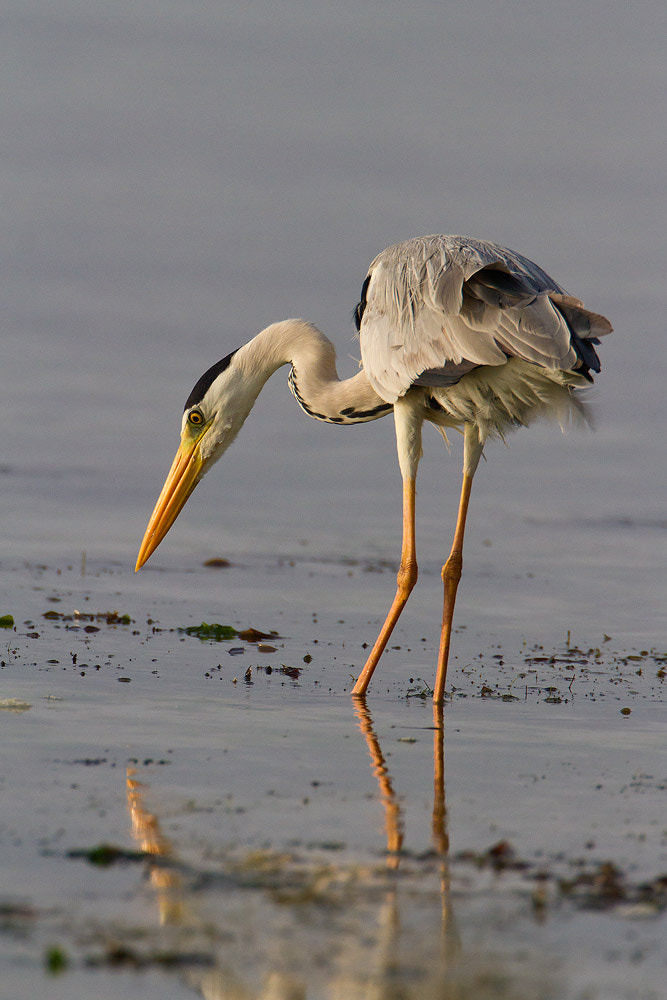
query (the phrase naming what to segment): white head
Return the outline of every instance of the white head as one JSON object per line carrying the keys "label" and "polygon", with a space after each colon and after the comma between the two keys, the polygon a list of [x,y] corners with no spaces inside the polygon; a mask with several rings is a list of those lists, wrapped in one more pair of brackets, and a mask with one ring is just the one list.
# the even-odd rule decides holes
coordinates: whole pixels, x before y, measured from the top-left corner
{"label": "white head", "polygon": [[254,379],[249,379],[235,359],[237,352],[232,352],[207,371],[196,384],[186,402],[182,419],[181,442],[147,527],[138,556],[136,570],[144,564],[165,536],[200,480],[232,443],[251,409],[261,385],[257,386]]}
{"label": "white head", "polygon": [[267,379],[282,365],[290,364],[299,371],[299,388],[307,393],[308,405],[292,381],[291,386],[303,410],[318,419],[341,424],[377,419],[393,409],[375,393],[363,372],[341,382],[336,371],[334,346],[313,324],[297,319],[291,319],[268,326],[250,341],[211,367],[197,382],[186,402],[182,421],[180,446],[150,520],[140,549],[136,569],[143,565],[165,536],[200,479],[229,446],[237,435]]}

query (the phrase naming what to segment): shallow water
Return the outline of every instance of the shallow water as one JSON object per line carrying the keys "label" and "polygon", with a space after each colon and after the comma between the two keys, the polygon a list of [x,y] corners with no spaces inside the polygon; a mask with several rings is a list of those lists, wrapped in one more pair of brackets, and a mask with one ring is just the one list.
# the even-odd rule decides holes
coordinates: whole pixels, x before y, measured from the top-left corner
{"label": "shallow water", "polygon": [[[424,692],[432,677],[419,620],[403,624],[365,710],[353,707],[347,692],[377,623],[359,610],[369,585],[391,587],[391,570],[295,558],[222,569],[193,568],[146,573],[141,591],[129,592],[126,571],[102,566],[13,567],[8,572],[30,617],[7,634],[2,673],[3,697],[3,953],[6,996],[119,996],[129,989],[150,996],[356,996],[374,988],[379,994],[491,996],[658,996],[664,972],[664,652],[620,649],[609,639],[596,649],[512,642],[511,629],[483,635],[461,627],[443,731]],[[234,593],[235,612],[221,617],[238,627],[277,628],[271,653],[240,639],[213,644],[176,630],[198,619],[203,588]],[[46,981],[44,967],[53,946],[68,959],[67,971]],[[95,613],[113,606],[131,613],[131,624],[109,624]],[[94,863],[94,851],[107,843],[117,851],[106,864]],[[284,595],[280,612],[266,610],[277,591]]]}
{"label": "shallow water", "polygon": [[[658,210],[666,182],[659,129],[665,80],[663,8],[534,4],[530,11],[482,3],[450,11],[439,5],[328,6],[143,3],[109,7],[58,2],[5,5],[3,15],[5,264],[0,456],[1,604],[17,626],[0,634],[0,722],[3,734],[0,915],[1,997],[246,996],[660,997],[665,975],[664,657],[667,458],[664,434],[665,229]],[[298,313],[314,320],[338,344],[341,374],[354,373],[357,355],[350,318],[368,262],[390,242],[431,231],[467,232],[514,245],[610,319],[616,331],[601,347],[603,371],[591,395],[598,430],[580,434],[540,425],[489,448],[473,492],[442,745],[428,701],[440,618],[440,567],[450,541],[459,489],[460,447],[427,432],[417,500],[420,580],[360,715],[346,694],[391,599],[399,547],[400,486],[390,419],[342,430],[308,421],[293,403],[280,373],[268,384],[241,435],[140,575],[132,572],[138,544],[176,446],[182,403],[201,372],[268,322]],[[204,620],[278,633],[268,653],[243,640],[211,645],[175,630]],[[132,618],[129,626],[78,616],[115,610]],[[86,852],[107,842],[121,851],[96,866]],[[213,555],[231,562],[221,570],[202,566]]]}

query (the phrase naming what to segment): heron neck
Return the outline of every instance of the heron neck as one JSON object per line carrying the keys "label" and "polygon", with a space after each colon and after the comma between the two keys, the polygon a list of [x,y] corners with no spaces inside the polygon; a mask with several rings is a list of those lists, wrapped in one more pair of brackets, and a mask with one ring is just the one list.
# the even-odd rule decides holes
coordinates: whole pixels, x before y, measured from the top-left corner
{"label": "heron neck", "polygon": [[237,352],[238,363],[247,379],[257,386],[257,393],[269,377],[279,368],[288,363],[292,366],[289,379],[290,389],[304,411],[314,418],[332,423],[353,423],[376,419],[392,411],[392,405],[387,403],[372,389],[364,371],[343,381],[339,378],[336,366],[336,354],[334,346],[314,325],[302,320],[288,320],[267,327]]}

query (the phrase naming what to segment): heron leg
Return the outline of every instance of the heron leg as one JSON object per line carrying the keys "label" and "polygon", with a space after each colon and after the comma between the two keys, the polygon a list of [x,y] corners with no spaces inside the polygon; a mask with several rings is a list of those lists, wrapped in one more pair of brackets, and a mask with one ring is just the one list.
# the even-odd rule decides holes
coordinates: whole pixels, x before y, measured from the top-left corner
{"label": "heron leg", "polygon": [[369,657],[352,690],[352,694],[356,696],[365,695],[374,671],[411,592],[417,580],[418,572],[415,542],[415,477],[410,477],[403,480],[403,537],[401,559],[397,579],[397,590],[390,610]]}
{"label": "heron leg", "polygon": [[441,704],[444,699],[444,692],[450,647],[453,616],[457,590],[462,571],[464,532],[473,478],[473,474],[464,471],[455,535],[449,557],[442,569],[442,576],[444,587],[443,617],[436,678],[433,699],[436,704]]}

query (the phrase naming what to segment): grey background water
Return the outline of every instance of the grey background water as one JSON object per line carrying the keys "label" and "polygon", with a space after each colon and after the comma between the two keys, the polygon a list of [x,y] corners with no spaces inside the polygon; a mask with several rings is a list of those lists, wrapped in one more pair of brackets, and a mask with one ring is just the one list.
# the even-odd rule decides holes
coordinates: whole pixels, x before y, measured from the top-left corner
{"label": "grey background water", "polygon": [[[372,630],[392,595],[391,574],[370,574],[348,585],[346,556],[382,566],[399,555],[400,487],[391,420],[344,429],[311,422],[296,408],[280,372],[268,385],[236,444],[202,485],[143,575],[131,574],[138,545],[177,443],[182,404],[201,371],[270,322],[297,314],[313,320],[337,343],[341,374],[353,374],[358,356],[351,317],[369,261],[386,245],[423,232],[458,232],[503,242],[533,258],[587,305],[608,315],[616,331],[601,347],[603,371],[591,395],[598,431],[562,437],[556,427],[538,426],[491,447],[475,482],[457,622],[468,629],[457,656],[474,656],[475,642],[562,642],[568,629],[582,645],[598,645],[608,633],[620,649],[664,648],[667,460],[664,428],[666,189],[664,110],[666,14],[662,3],[409,3],[179,2],[95,3],[6,0],[0,14],[3,255],[0,504],[2,607],[21,619],[40,614],[35,564],[66,573],[86,555],[88,573],[111,573],[121,611],[159,602],[170,627],[210,617],[279,628],[284,613],[294,636],[313,611],[329,617],[332,642],[338,616]],[[459,487],[460,445],[447,454],[436,434],[427,434],[419,485],[418,540],[423,577],[400,637],[430,637],[412,666],[428,678],[439,611],[439,568],[449,545]],[[234,581],[192,570],[213,553],[245,566]],[[306,567],[287,580],[274,572],[279,556]],[[333,663],[329,682],[340,692],[350,672]],[[17,676],[7,693],[22,696],[32,683]]]}
{"label": "grey background water", "polygon": [[[471,535],[511,536],[506,555],[519,562],[548,536],[535,558],[547,558],[556,534],[524,527],[527,515],[557,525],[558,549],[585,563],[612,560],[598,577],[616,576],[630,560],[643,566],[655,593],[653,557],[664,543],[665,441],[661,432],[665,253],[662,4],[529,5],[347,4],[102,4],[9,2],[2,15],[4,280],[3,383],[3,545],[7,554],[79,550],[131,559],[176,443],[182,404],[199,373],[270,321],[296,314],[311,318],[336,342],[345,374],[355,370],[351,316],[369,260],[385,245],[426,231],[464,232],[511,245],[539,261],[574,293],[610,316],[617,332],[603,347],[604,373],[594,393],[598,434],[563,441],[553,427],[515,436],[508,451],[494,447],[476,485]],[[238,443],[198,493],[159,559],[208,550],[212,537],[222,550],[290,548],[303,535],[322,552],[372,550],[395,557],[400,493],[390,421],[345,430],[318,426],[298,412],[277,375]],[[449,459],[433,435],[423,464],[419,520],[430,551],[446,547],[458,485],[459,454]],[[632,630],[639,604],[640,573],[614,613],[614,627]],[[649,596],[653,623],[663,602]]]}

